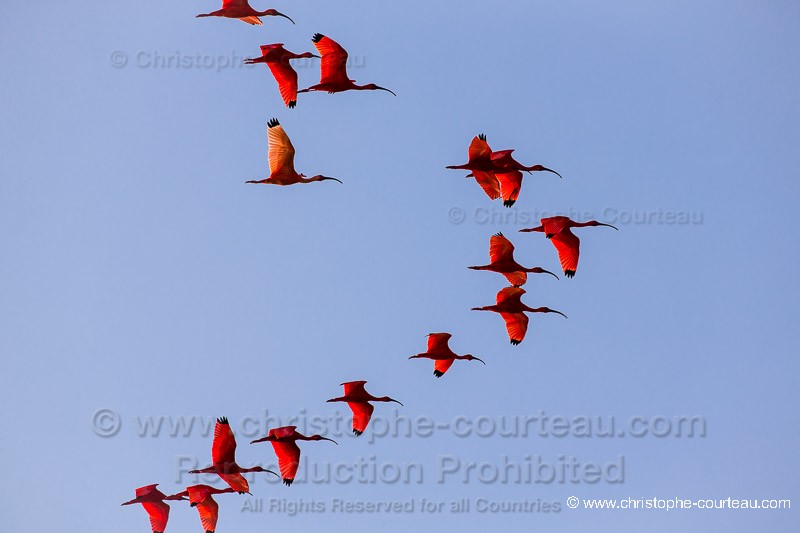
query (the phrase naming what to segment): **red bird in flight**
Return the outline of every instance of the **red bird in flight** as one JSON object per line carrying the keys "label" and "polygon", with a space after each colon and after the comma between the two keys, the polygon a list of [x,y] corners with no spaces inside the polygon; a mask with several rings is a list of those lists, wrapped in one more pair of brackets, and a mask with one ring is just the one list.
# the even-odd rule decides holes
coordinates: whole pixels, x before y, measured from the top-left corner
{"label": "red bird in flight", "polygon": [[531,308],[521,302],[521,296],[527,292],[523,289],[514,287],[506,287],[497,294],[496,301],[496,305],[482,307],[472,308],[472,310],[483,311],[490,311],[499,313],[505,322],[509,338],[512,345],[519,345],[524,339],[527,329],[529,320],[525,312],[544,313],[557,313],[567,318],[565,314],[547,307]]}
{"label": "red bird in flight", "polygon": [[136,498],[120,505],[142,504],[150,519],[151,527],[153,533],[164,533],[169,517],[170,507],[164,500],[182,500],[185,498],[180,495],[167,496],[157,489],[157,484],[150,485],[138,488],[135,491]]}
{"label": "red bird in flight", "polygon": [[485,134],[480,134],[473,139],[468,150],[468,164],[447,166],[447,169],[469,170],[467,177],[474,177],[489,198],[493,200],[502,197],[504,206],[509,207],[513,206],[520,194],[523,176],[522,172],[545,171],[553,173],[561,177],[559,173],[541,165],[525,166],[514,159],[512,155],[514,149],[493,152],[489,146]]}
{"label": "red bird in flight", "polygon": [[296,425],[270,429],[267,437],[251,441],[251,443],[270,442],[278,458],[278,462],[283,482],[286,486],[290,486],[293,482],[298,469],[301,451],[296,441],[300,440],[307,441],[314,441],[325,440],[333,442],[338,445],[334,440],[319,435],[305,436],[296,431]]}
{"label": "red bird in flight", "polygon": [[485,270],[503,274],[512,286],[519,287],[525,284],[527,280],[527,273],[546,273],[558,278],[555,274],[540,267],[528,268],[522,266],[514,260],[513,253],[515,248],[511,242],[501,233],[497,233],[491,237],[489,254],[491,263],[489,265],[477,266],[470,266],[469,269],[478,270]]}
{"label": "red bird in flight", "polygon": [[344,396],[339,397],[327,400],[327,402],[346,402],[353,413],[353,432],[356,436],[360,436],[365,430],[371,418],[375,407],[368,402],[393,402],[403,405],[402,403],[387,396],[381,397],[377,397],[373,396],[365,390],[366,381],[353,381],[340,384],[344,387]]}
{"label": "red bird in flight", "polygon": [[280,93],[285,105],[289,108],[294,108],[296,105],[298,86],[298,77],[297,73],[290,64],[290,60],[309,58],[317,58],[321,57],[308,52],[300,54],[296,54],[286,50],[281,42],[276,44],[261,45],[261,57],[245,59],[243,63],[248,64],[266,63],[278,84]]}
{"label": "red bird in flight", "polygon": [[196,18],[207,17],[222,17],[238,19],[252,25],[263,25],[259,17],[266,16],[280,16],[289,19],[294,25],[294,21],[286,15],[281,13],[274,9],[270,9],[260,12],[255,10],[249,5],[248,0],[223,0],[221,9],[210,13],[198,14]]}
{"label": "red bird in flight", "polygon": [[452,365],[455,360],[475,360],[479,361],[485,365],[483,360],[470,354],[462,355],[457,355],[449,348],[448,341],[453,336],[449,333],[430,333],[428,336],[428,344],[426,352],[409,357],[409,359],[420,358],[427,358],[435,361],[433,374],[438,378],[442,377]]}
{"label": "red bird in flight", "polygon": [[330,94],[352,90],[382,90],[397,95],[391,90],[372,83],[364,85],[357,85],[354,80],[350,79],[347,73],[346,66],[348,55],[345,49],[327,36],[318,33],[313,36],[312,41],[322,57],[320,83],[298,92],[303,93],[313,91],[322,91]]}
{"label": "red bird in flight", "polygon": [[226,417],[220,417],[216,422],[212,447],[212,466],[203,469],[189,471],[190,474],[215,473],[233,489],[240,494],[249,493],[249,484],[242,474],[253,472],[265,472],[278,475],[274,472],[258,466],[250,468],[241,468],[236,462],[235,456],[236,444],[235,438]]}
{"label": "red bird in flight", "polygon": [[519,230],[522,232],[543,232],[547,238],[551,240],[557,251],[562,268],[566,277],[570,278],[574,277],[578,265],[580,241],[578,237],[572,233],[571,228],[598,226],[606,226],[618,230],[615,226],[599,222],[594,220],[580,223],[576,222],[565,216],[557,216],[539,220],[542,224],[538,227]]}
{"label": "red bird in flight", "polygon": [[282,185],[283,186],[301,183],[308,183],[327,180],[342,182],[336,178],[319,175],[308,178],[303,174],[295,172],[294,163],[295,150],[288,136],[278,121],[273,118],[268,123],[267,134],[268,132],[270,174],[268,178],[261,180],[250,180],[245,183]]}
{"label": "red bird in flight", "polygon": [[186,487],[188,489],[174,496],[188,497],[191,507],[196,507],[198,511],[203,529],[205,533],[215,533],[218,518],[218,505],[212,496],[217,494],[230,493],[236,492],[231,488],[220,489],[202,484]]}

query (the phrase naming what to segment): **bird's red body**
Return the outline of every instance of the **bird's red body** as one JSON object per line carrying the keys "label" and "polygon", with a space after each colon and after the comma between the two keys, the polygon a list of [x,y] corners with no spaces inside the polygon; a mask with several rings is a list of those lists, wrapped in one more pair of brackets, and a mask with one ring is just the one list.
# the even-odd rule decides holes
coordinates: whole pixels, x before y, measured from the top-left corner
{"label": "bird's red body", "polygon": [[327,400],[327,402],[346,402],[353,413],[353,432],[356,436],[360,436],[365,430],[371,418],[374,408],[369,402],[394,402],[402,405],[402,403],[387,396],[381,397],[376,397],[367,392],[364,386],[367,382],[365,381],[353,381],[340,384],[344,387],[344,396],[339,397]]}
{"label": "bird's red body", "polygon": [[500,232],[490,238],[490,249],[489,253],[491,263],[488,265],[467,267],[474,270],[485,270],[503,274],[512,286],[519,287],[525,284],[527,280],[527,273],[546,273],[552,275],[557,278],[555,274],[540,267],[536,267],[530,268],[524,267],[515,261],[513,256],[514,248],[513,244]]}
{"label": "bird's red body", "polygon": [[218,505],[212,496],[219,494],[236,492],[231,488],[220,489],[207,485],[200,484],[188,487],[186,490],[175,496],[187,497],[191,506],[197,508],[203,529],[204,533],[215,533],[218,517]]}
{"label": "bird's red body", "polygon": [[238,19],[252,25],[263,25],[259,17],[266,16],[280,16],[289,19],[294,25],[294,21],[289,17],[273,9],[269,9],[264,11],[258,11],[254,9],[249,5],[248,0],[223,0],[222,8],[216,11],[197,15],[197,18],[206,17],[221,17]]}
{"label": "bird's red body", "polygon": [[350,79],[346,70],[348,54],[340,45],[328,37],[318,33],[313,36],[312,41],[322,57],[320,83],[299,91],[301,93],[316,91],[326,92],[332,94],[352,90],[383,90],[395,94],[393,91],[375,84],[357,85],[354,80]]}
{"label": "bird's red body", "polygon": [[573,278],[577,269],[580,251],[580,240],[571,230],[571,228],[602,226],[607,226],[617,230],[615,226],[599,222],[594,220],[580,223],[576,222],[565,216],[558,216],[541,219],[539,227],[524,229],[520,232],[540,232],[545,233],[546,237],[551,240],[558,253],[560,262],[566,277]]}
{"label": "bird's red body", "polygon": [[428,344],[426,352],[409,357],[409,359],[420,358],[430,359],[434,361],[434,375],[438,378],[442,377],[448,370],[456,360],[476,360],[486,364],[483,360],[470,354],[460,355],[455,354],[449,347],[449,339],[453,336],[449,333],[430,333],[428,336]]}
{"label": "bird's red body", "polygon": [[282,43],[263,45],[261,47],[262,57],[245,59],[245,64],[251,64],[264,63],[267,65],[277,82],[281,96],[286,106],[293,109],[296,105],[298,86],[298,78],[297,73],[290,64],[290,60],[319,57],[309,52],[300,54],[296,54],[286,50]]}
{"label": "bird's red body", "polygon": [[203,469],[190,471],[191,474],[208,473],[215,473],[235,491],[239,493],[249,493],[249,484],[242,474],[253,472],[267,472],[276,475],[276,473],[261,467],[243,468],[238,465],[235,458],[236,440],[226,417],[220,417],[216,422],[212,447],[212,466]]}
{"label": "bird's red body", "polygon": [[152,533],[164,533],[168,521],[170,509],[169,505],[164,501],[169,500],[180,500],[185,499],[180,495],[167,496],[157,489],[157,484],[154,484],[138,488],[135,491],[136,498],[120,505],[124,505],[141,504],[149,516]]}
{"label": "bird's red body", "polygon": [[288,136],[278,120],[273,118],[269,121],[267,130],[269,146],[269,155],[270,177],[260,180],[250,180],[245,183],[278,185],[283,186],[301,183],[308,183],[327,180],[332,180],[341,183],[341,181],[335,178],[318,175],[308,178],[303,174],[297,172],[294,167],[295,150]]}
{"label": "bird's red body", "polygon": [[528,323],[528,318],[525,312],[542,313],[556,313],[566,317],[563,313],[546,307],[532,308],[521,302],[521,296],[526,292],[523,288],[507,287],[497,293],[496,301],[496,305],[474,308],[471,310],[486,311],[491,311],[500,314],[505,323],[510,341],[512,345],[518,345],[523,341],[527,331]]}
{"label": "bird's red body", "polygon": [[513,206],[520,194],[523,176],[522,172],[543,171],[551,172],[561,176],[555,171],[540,165],[524,166],[512,157],[513,149],[493,152],[489,146],[485,135],[481,134],[472,139],[468,152],[468,163],[461,165],[454,165],[445,167],[449,169],[469,170],[470,174],[466,177],[474,177],[489,198],[493,200],[502,197],[504,206],[509,207]]}
{"label": "bird's red body", "polygon": [[333,440],[319,435],[305,436],[296,431],[296,426],[287,426],[283,427],[270,429],[267,437],[252,441],[251,443],[271,442],[277,457],[283,483],[288,486],[292,484],[295,478],[299,465],[300,453],[300,449],[296,442],[297,440],[310,441],[326,440],[336,443]]}

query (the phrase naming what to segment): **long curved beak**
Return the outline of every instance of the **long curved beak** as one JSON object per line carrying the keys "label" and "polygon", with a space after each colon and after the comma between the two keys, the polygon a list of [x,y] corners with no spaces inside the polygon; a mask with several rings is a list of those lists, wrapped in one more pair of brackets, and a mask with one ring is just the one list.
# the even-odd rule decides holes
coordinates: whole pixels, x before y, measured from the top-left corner
{"label": "long curved beak", "polygon": [[295,25],[297,24],[288,16],[279,12],[276,12],[276,15],[279,16],[286,18],[292,22],[292,24],[296,24]]}
{"label": "long curved beak", "polygon": [[379,86],[377,86],[378,91],[379,90],[383,90],[389,92],[395,96],[397,96],[396,93],[395,93],[391,90],[390,89]]}
{"label": "long curved beak", "polygon": [[392,399],[389,400],[392,402],[394,402],[400,404],[402,406],[404,405],[400,402],[396,400]]}
{"label": "long curved beak", "polygon": [[278,477],[282,477],[279,474],[268,469],[265,469],[264,471],[272,474]]}
{"label": "long curved beak", "polygon": [[321,56],[317,55],[316,55],[312,53],[311,56],[312,57],[321,59]]}
{"label": "long curved beak", "polygon": [[563,178],[557,171],[544,167],[542,167],[542,170],[556,174],[559,178],[563,179]]}
{"label": "long curved beak", "polygon": [[477,357],[475,357],[473,356],[475,361],[476,360],[479,361],[485,365],[486,363],[481,359]]}
{"label": "long curved beak", "polygon": [[336,178],[332,177],[327,177],[323,176],[319,179],[322,181],[323,180],[331,180],[339,182],[340,184],[343,183],[342,181]]}
{"label": "long curved beak", "polygon": [[539,273],[546,273],[551,275],[557,279],[560,279],[557,275],[552,272],[549,271],[544,269],[539,269],[542,271]]}
{"label": "long curved beak", "polygon": [[266,442],[271,440],[271,437],[267,436],[269,437],[265,437],[249,442],[252,444],[257,443]]}
{"label": "long curved beak", "polygon": [[320,437],[322,438],[319,440],[324,440],[332,442],[337,445],[339,443],[332,439],[324,437]]}
{"label": "long curved beak", "polygon": [[618,231],[619,231],[618,228],[610,224],[601,223],[597,223],[599,224],[597,225],[610,227],[612,228]]}
{"label": "long curved beak", "polygon": [[567,315],[559,311],[554,310],[550,310],[549,312],[556,313],[568,319]]}

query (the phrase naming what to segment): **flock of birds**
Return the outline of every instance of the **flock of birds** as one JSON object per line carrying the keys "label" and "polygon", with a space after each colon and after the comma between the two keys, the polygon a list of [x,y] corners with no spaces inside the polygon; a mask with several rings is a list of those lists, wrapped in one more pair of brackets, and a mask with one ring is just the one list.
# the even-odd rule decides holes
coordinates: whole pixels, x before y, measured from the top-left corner
{"label": "flock of birds", "polygon": [[[170,508],[166,501],[186,501],[198,510],[204,533],[215,533],[218,517],[218,505],[212,496],[227,493],[250,494],[249,484],[243,474],[257,472],[269,473],[281,477],[284,485],[291,485],[298,470],[300,455],[299,441],[336,441],[319,435],[305,436],[298,432],[295,425],[270,429],[268,435],[250,443],[270,442],[277,457],[280,474],[259,466],[243,468],[236,461],[236,440],[227,418],[222,417],[216,420],[212,446],[212,466],[191,471],[190,474],[217,474],[228,486],[222,489],[202,484],[187,487],[185,491],[172,495],[165,495],[153,484],[136,489],[135,498],[121,505],[141,504],[147,512],[153,533],[163,533],[167,525]],[[276,80],[282,100],[287,107],[296,108],[298,94],[316,91],[335,93],[351,90],[381,90],[396,94],[390,90],[375,84],[357,85],[346,73],[348,54],[340,45],[327,36],[317,33],[311,39],[320,56],[307,52],[298,55],[288,51],[280,44],[261,45],[261,57],[244,60],[247,64],[266,63]],[[524,340],[528,325],[527,313],[564,313],[545,307],[532,308],[521,302],[528,273],[557,275],[540,267],[526,268],[515,261],[512,242],[500,232],[490,238],[489,264],[468,268],[501,273],[511,285],[498,292],[495,304],[472,309],[498,313],[503,318],[511,345],[518,345]],[[491,200],[502,198],[504,206],[511,208],[519,197],[524,172],[546,171],[561,176],[555,171],[540,165],[526,166],[513,159],[513,150],[492,151],[484,135],[477,135],[468,148],[468,163],[445,168],[468,171]],[[320,174],[309,178],[294,169],[295,149],[280,123],[274,118],[268,122],[269,163],[270,173],[268,178],[247,183],[286,185],[338,179]],[[555,245],[565,277],[572,278],[577,271],[580,241],[571,229],[590,226],[615,226],[594,221],[576,222],[563,215],[542,219],[540,226],[519,231],[543,233]],[[366,430],[374,410],[373,402],[400,402],[387,396],[375,397],[365,390],[366,381],[343,382],[344,395],[327,401],[347,403],[353,414],[352,430],[357,437]],[[428,334],[427,350],[408,359],[433,359],[435,376],[440,379],[456,360],[485,361],[470,354],[458,355],[449,348],[450,332]],[[275,10],[256,11],[244,0],[223,0],[222,9],[196,17],[223,17],[237,19],[253,25],[262,25],[260,17],[279,16],[294,21],[286,15]],[[320,83],[298,91],[298,75],[289,63],[292,59],[321,58]]]}

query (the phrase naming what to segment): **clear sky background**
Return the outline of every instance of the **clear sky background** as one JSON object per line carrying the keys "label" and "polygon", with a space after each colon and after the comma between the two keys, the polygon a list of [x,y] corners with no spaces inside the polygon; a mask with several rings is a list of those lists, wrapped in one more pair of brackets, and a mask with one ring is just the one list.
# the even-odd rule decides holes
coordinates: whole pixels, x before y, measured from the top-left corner
{"label": "clear sky background", "polygon": [[[340,381],[367,379],[370,392],[403,400],[399,414],[445,422],[460,416],[556,415],[615,418],[622,429],[630,417],[698,415],[707,421],[706,437],[582,438],[565,437],[459,438],[451,432],[370,441],[328,431],[340,442],[304,445],[304,457],[323,466],[373,457],[379,463],[424,465],[424,483],[298,483],[290,488],[256,478],[253,497],[293,501],[451,499],[560,502],[560,513],[364,514],[240,512],[245,497],[222,495],[218,532],[408,530],[672,531],[796,531],[799,524],[798,461],[797,240],[800,6],[792,2],[354,2],[255,2],[256,8],[276,7],[297,21],[269,17],[261,27],[193,16],[219,7],[213,2],[44,2],[7,4],[0,22],[0,246],[0,393],[6,426],[0,439],[5,464],[0,499],[6,531],[149,531],[144,510],[118,506],[139,486],[157,482],[170,494],[193,480],[177,482],[176,461],[183,455],[210,462],[210,436],[142,438],[136,432],[136,417],[229,416],[236,430],[244,416],[349,415],[346,406],[323,401],[341,394]],[[516,245],[519,262],[558,270],[556,251],[540,234],[515,233],[536,224],[534,212],[590,213],[620,227],[581,229],[582,261],[574,280],[533,277],[525,301],[561,310],[570,317],[534,316],[524,344],[511,347],[499,316],[468,310],[492,302],[504,278],[465,267],[486,262],[489,235],[502,230]],[[296,110],[284,109],[267,68],[239,66],[263,44],[282,41],[293,52],[311,51],[312,33],[326,33],[350,51],[356,81],[384,85],[398,93],[302,94]],[[506,484],[436,480],[438,459],[445,455],[491,464],[533,456],[603,463],[625,456],[625,483]],[[447,164],[464,163],[468,142],[482,131],[496,149],[516,147],[518,159],[555,168],[565,177],[526,176],[520,201],[509,212]],[[791,498],[794,509],[781,511],[586,511],[565,508],[567,498]],[[296,146],[298,170],[344,180],[281,189],[243,184],[267,176],[266,121],[279,118]],[[488,364],[460,363],[438,381],[429,363],[405,359],[425,348],[425,333],[450,330],[454,351],[481,356]],[[240,463],[275,463],[271,448],[239,436]],[[98,409],[111,409],[122,417],[118,435],[101,439],[91,426]],[[169,531],[200,531],[196,511],[174,504]],[[657,212],[691,215],[690,223],[630,222]],[[318,62],[299,69],[303,87],[318,82]],[[154,57],[184,56],[184,68],[157,68]]]}

